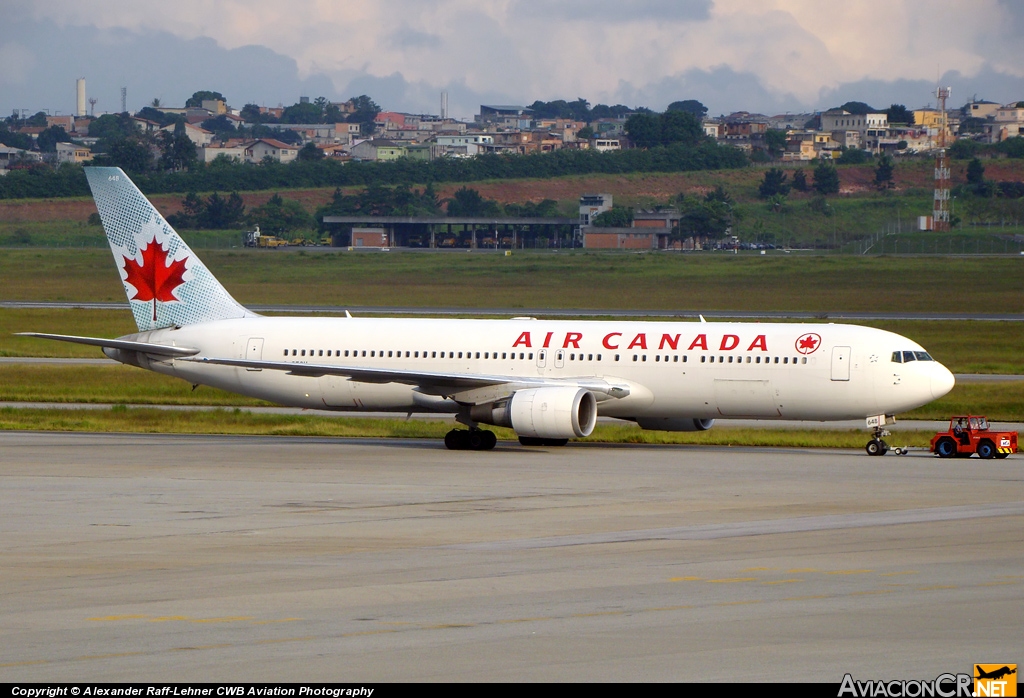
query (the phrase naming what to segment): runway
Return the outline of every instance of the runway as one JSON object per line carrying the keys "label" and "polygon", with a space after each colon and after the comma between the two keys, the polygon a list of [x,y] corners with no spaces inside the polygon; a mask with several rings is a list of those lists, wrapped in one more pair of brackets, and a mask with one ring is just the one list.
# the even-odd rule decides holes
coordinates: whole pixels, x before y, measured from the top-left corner
{"label": "runway", "polygon": [[394,681],[493,680],[618,681],[811,680],[838,683],[847,671],[857,679],[933,678],[943,672],[967,672],[974,662],[1017,662],[1020,612],[1024,609],[1024,457],[993,461],[938,460],[929,456],[870,459],[860,451],[583,445],[537,450],[502,442],[494,452],[448,452],[436,442],[265,437],[219,437],[0,432],[0,673],[9,681]]}

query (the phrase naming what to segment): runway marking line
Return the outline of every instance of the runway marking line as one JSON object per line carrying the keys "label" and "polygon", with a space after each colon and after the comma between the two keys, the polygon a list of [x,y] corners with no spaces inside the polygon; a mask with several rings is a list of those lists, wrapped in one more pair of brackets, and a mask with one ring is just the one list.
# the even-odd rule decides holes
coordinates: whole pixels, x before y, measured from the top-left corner
{"label": "runway marking line", "polygon": [[691,576],[686,576],[684,577],[674,577],[669,579],[670,582],[689,581],[701,581],[702,579],[701,577]]}
{"label": "runway marking line", "polygon": [[195,618],[191,618],[187,621],[194,623],[224,623],[248,621],[255,618],[251,616],[236,616],[234,617],[202,618],[204,619]]}
{"label": "runway marking line", "polygon": [[1006,581],[999,581],[984,583],[979,584],[978,586],[984,586],[982,587],[1005,585],[1009,585],[1018,584],[1021,582],[1008,580]]}
{"label": "runway marking line", "polygon": [[187,616],[161,616],[159,617],[148,618],[148,622],[160,622],[183,621],[187,621],[192,619]]}
{"label": "runway marking line", "polygon": [[959,588],[955,585],[932,585],[930,586],[918,587],[914,590],[919,591],[942,590],[949,589],[954,589]]}
{"label": "runway marking line", "polygon": [[444,629],[467,628],[477,627],[477,623],[446,623],[444,624],[436,624],[419,626],[423,629],[428,630]]}
{"label": "runway marking line", "polygon": [[769,581],[762,582],[763,585],[776,585],[802,582],[805,580],[799,579],[788,579],[784,580]]}
{"label": "runway marking line", "polygon": [[301,621],[305,619],[298,617],[291,617],[289,618],[278,619],[259,621],[253,621],[254,626],[255,625],[274,624],[290,622]]}
{"label": "runway marking line", "polygon": [[714,606],[726,606],[749,605],[763,603],[763,600],[743,600],[745,601],[723,602],[714,604]]}
{"label": "runway marking line", "polygon": [[659,612],[692,609],[696,607],[692,605],[680,605],[678,606],[656,607],[648,609],[646,610],[653,612]]}
{"label": "runway marking line", "polygon": [[753,577],[744,577],[742,578],[729,578],[706,580],[710,583],[739,583],[744,582],[757,581],[757,579]]}
{"label": "runway marking line", "polygon": [[51,660],[30,660],[28,661],[15,662],[7,663],[0,663],[0,668],[6,668],[24,666],[29,666],[47,664],[51,663]]}
{"label": "runway marking line", "polygon": [[317,639],[317,636],[307,636],[305,637],[299,637],[275,639],[268,639],[255,641],[253,644],[275,644],[291,642],[309,641]]}
{"label": "runway marking line", "polygon": [[795,568],[787,570],[787,573],[793,574],[796,573],[811,573],[818,572],[817,568]]}

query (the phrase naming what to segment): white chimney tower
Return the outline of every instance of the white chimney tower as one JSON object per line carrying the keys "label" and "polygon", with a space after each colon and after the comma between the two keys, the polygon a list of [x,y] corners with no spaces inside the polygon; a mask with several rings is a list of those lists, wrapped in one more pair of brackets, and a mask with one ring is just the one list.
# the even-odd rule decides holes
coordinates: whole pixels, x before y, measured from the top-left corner
{"label": "white chimney tower", "polygon": [[85,77],[76,80],[77,94],[77,101],[76,116],[82,117],[86,116],[86,94]]}

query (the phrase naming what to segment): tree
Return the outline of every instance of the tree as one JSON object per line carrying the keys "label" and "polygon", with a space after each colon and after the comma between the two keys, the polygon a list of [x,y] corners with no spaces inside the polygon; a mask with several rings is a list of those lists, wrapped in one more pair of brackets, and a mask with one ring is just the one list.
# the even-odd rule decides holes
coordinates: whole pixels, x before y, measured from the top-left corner
{"label": "tree", "polygon": [[52,126],[39,133],[36,143],[41,152],[55,152],[57,143],[66,143],[72,141],[62,126]]}
{"label": "tree", "polygon": [[763,199],[768,199],[777,195],[785,196],[789,193],[790,187],[786,182],[787,176],[785,172],[777,168],[771,168],[765,172],[763,180],[759,187],[759,196]]}
{"label": "tree", "polygon": [[807,192],[809,188],[807,182],[806,175],[803,169],[798,169],[793,173],[792,188],[795,190],[801,192]]}
{"label": "tree", "polygon": [[298,151],[297,158],[306,161],[314,161],[323,159],[325,157],[324,152],[320,149],[311,141],[307,143]]}
{"label": "tree", "polygon": [[777,129],[768,129],[765,134],[765,144],[771,156],[778,158],[785,149],[787,140],[785,131]]}
{"label": "tree", "polygon": [[477,190],[463,186],[455,192],[452,198],[448,200],[447,211],[448,216],[455,217],[497,216],[500,212],[497,202],[483,198]]}
{"label": "tree", "polygon": [[705,138],[702,125],[699,119],[691,113],[686,111],[669,111],[660,115],[661,127],[661,145],[669,145],[675,143],[682,143],[689,146],[696,146]]}
{"label": "tree", "polygon": [[321,107],[314,103],[306,102],[304,103],[297,103],[285,108],[280,119],[280,123],[295,124],[311,124],[320,122],[323,112]]}
{"label": "tree", "polygon": [[698,119],[703,119],[708,111],[707,107],[697,100],[689,99],[690,100],[677,101],[668,105],[666,111],[681,111],[690,113]]}
{"label": "tree", "polygon": [[153,108],[157,108],[161,107],[161,100],[158,98],[154,98],[151,102],[149,106]]}
{"label": "tree", "polygon": [[639,148],[650,148],[661,144],[661,125],[658,116],[651,114],[634,114],[628,118],[625,124],[625,129],[631,139]]}
{"label": "tree", "polygon": [[353,105],[354,109],[353,113],[349,114],[347,121],[350,123],[360,123],[360,132],[364,135],[372,134],[374,127],[374,122],[381,109],[368,95],[361,95],[358,97],[353,97],[349,100]]}
{"label": "tree", "polygon": [[875,170],[875,186],[881,191],[885,191],[894,187],[894,181],[893,177],[894,169],[894,164],[892,158],[888,156],[883,156],[879,161]]}
{"label": "tree", "polygon": [[979,159],[975,157],[970,162],[966,170],[966,175],[968,184],[976,185],[980,185],[984,183],[984,178],[985,168]]}
{"label": "tree", "polygon": [[179,171],[193,167],[198,159],[196,146],[186,133],[185,122],[179,121],[175,126],[173,133],[161,132],[160,137],[160,144],[162,152],[160,166],[164,169]]}
{"label": "tree", "polygon": [[857,165],[865,163],[871,159],[870,153],[860,148],[843,148],[837,163],[847,165]]}
{"label": "tree", "polygon": [[106,155],[112,164],[132,173],[140,173],[152,168],[153,157],[149,147],[136,138],[115,138],[108,143]]}
{"label": "tree", "polygon": [[202,90],[196,92],[186,101],[185,106],[187,108],[197,108],[201,107],[203,101],[212,100],[217,100],[226,101],[224,97],[221,93],[214,91]]}
{"label": "tree", "polygon": [[89,136],[104,139],[126,138],[136,135],[138,131],[126,112],[121,114],[105,114],[89,123]]}
{"label": "tree", "polygon": [[263,231],[274,234],[278,234],[312,227],[313,219],[299,202],[291,199],[285,200],[275,193],[265,204],[252,210],[249,217],[251,222],[260,226]]}
{"label": "tree", "polygon": [[874,108],[864,102],[854,101],[849,101],[838,107],[852,114],[861,115],[877,112]]}
{"label": "tree", "polygon": [[632,207],[614,205],[612,208],[599,214],[591,219],[591,224],[596,227],[619,227],[626,228],[631,227],[634,217],[634,211]]}
{"label": "tree", "polygon": [[589,126],[585,126],[577,131],[576,136],[576,140],[588,140],[593,138],[595,134],[592,128],[588,125]]}
{"label": "tree", "polygon": [[892,104],[886,111],[888,123],[891,124],[914,125],[914,114],[902,104]]}
{"label": "tree", "polygon": [[822,161],[815,167],[814,174],[814,188],[817,193],[823,196],[838,193],[840,186],[840,179],[836,167],[827,161]]}

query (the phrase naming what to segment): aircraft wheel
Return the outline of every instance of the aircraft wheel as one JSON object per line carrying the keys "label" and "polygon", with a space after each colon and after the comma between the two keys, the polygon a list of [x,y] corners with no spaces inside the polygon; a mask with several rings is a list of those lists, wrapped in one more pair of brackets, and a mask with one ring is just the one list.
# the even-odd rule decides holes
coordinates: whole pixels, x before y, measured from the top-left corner
{"label": "aircraft wheel", "polygon": [[483,435],[483,431],[474,429],[467,432],[465,439],[466,439],[467,447],[471,450],[483,450],[483,445],[485,442]]}
{"label": "aircraft wheel", "polygon": [[481,434],[483,438],[483,442],[480,450],[491,450],[495,448],[497,442],[497,438],[493,431],[482,431]]}
{"label": "aircraft wheel", "polygon": [[985,459],[990,459],[994,457],[996,453],[995,445],[990,441],[986,440],[979,441],[979,443],[976,451],[980,458]]}
{"label": "aircraft wheel", "polygon": [[469,432],[457,429],[452,429],[444,437],[445,446],[450,450],[466,450],[469,446],[468,438]]}
{"label": "aircraft wheel", "polygon": [[866,444],[865,449],[866,453],[870,456],[879,456],[883,454],[882,443],[879,439],[872,439]]}
{"label": "aircraft wheel", "polygon": [[937,442],[935,448],[935,453],[941,458],[949,458],[955,456],[957,453],[957,446],[955,441],[949,437],[944,437]]}
{"label": "aircraft wheel", "polygon": [[889,446],[887,442],[883,440],[880,440],[881,451],[879,455],[885,455],[889,450]]}

